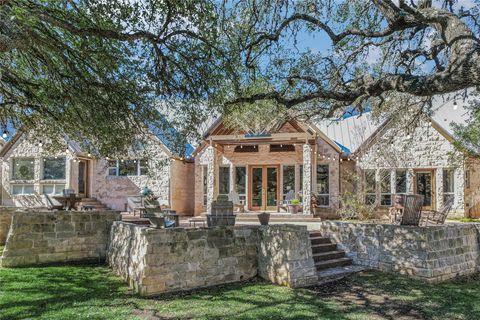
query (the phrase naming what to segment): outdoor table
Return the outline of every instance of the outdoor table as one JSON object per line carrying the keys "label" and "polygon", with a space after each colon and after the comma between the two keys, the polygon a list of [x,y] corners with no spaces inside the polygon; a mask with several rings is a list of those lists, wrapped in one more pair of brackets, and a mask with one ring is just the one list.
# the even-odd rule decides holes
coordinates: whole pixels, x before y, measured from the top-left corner
{"label": "outdoor table", "polygon": [[70,210],[74,209],[75,205],[75,203],[80,201],[81,199],[75,196],[75,194],[71,194],[71,195],[67,197],[63,196],[53,196],[54,199],[60,202],[65,210]]}

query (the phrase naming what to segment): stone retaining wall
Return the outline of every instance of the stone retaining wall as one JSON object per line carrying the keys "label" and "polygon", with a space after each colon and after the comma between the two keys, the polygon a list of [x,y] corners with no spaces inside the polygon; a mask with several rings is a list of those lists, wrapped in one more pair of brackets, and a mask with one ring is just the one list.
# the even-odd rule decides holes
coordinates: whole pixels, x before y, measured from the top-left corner
{"label": "stone retaining wall", "polygon": [[122,222],[115,222],[112,227],[110,246],[108,252],[108,262],[115,272],[119,275],[137,292],[143,295],[151,295],[210,286],[243,280],[259,275],[272,282],[295,287],[304,286],[316,283],[316,276],[307,229],[303,226],[291,226],[279,225],[264,227],[252,226],[191,229],[154,229]]}
{"label": "stone retaining wall", "polygon": [[11,229],[7,239],[5,249],[0,260],[1,267],[14,267],[43,264],[71,262],[76,261],[105,261],[110,229],[113,221],[120,219],[120,215],[117,211],[82,212],[68,211],[32,212],[16,211],[13,215]]}
{"label": "stone retaining wall", "polygon": [[10,228],[13,211],[17,208],[7,207],[0,207],[0,245],[4,245],[6,242],[7,236]]}
{"label": "stone retaining wall", "polygon": [[309,235],[306,226],[280,225],[261,228],[259,233],[260,237],[259,246],[259,267],[258,274],[263,278],[280,285],[288,285],[291,287],[302,287],[316,284],[318,282],[317,273],[314,263]]}
{"label": "stone retaining wall", "polygon": [[439,282],[459,276],[472,274],[477,272],[480,254],[479,243],[479,225],[471,224],[449,224],[441,226],[421,227],[374,224],[361,224],[328,221],[320,223],[320,231],[323,235],[332,237],[354,262],[356,264],[387,272],[399,273],[430,282]]}

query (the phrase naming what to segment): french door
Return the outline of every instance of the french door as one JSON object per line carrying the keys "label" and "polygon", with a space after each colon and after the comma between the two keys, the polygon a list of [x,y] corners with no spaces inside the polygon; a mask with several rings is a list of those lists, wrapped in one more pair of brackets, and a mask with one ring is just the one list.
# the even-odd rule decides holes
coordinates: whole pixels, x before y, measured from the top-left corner
{"label": "french door", "polygon": [[415,189],[415,193],[424,196],[423,209],[428,210],[435,210],[435,187],[434,170],[415,170],[415,184],[414,182]]}
{"label": "french door", "polygon": [[88,197],[88,178],[89,162],[86,160],[79,160],[78,165],[78,196],[81,197]]}
{"label": "french door", "polygon": [[249,210],[256,211],[277,211],[277,204],[279,197],[279,166],[271,165],[265,165],[261,166],[249,166],[249,184],[250,182],[249,191]]}

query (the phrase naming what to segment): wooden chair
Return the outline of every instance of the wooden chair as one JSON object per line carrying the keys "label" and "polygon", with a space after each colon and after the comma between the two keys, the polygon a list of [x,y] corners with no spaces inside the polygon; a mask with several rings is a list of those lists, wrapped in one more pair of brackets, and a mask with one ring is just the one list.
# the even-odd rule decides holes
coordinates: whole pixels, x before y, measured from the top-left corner
{"label": "wooden chair", "polygon": [[421,212],[423,204],[424,199],[424,195],[405,195],[405,203],[401,220],[399,225],[419,226],[421,218]]}
{"label": "wooden chair", "polygon": [[238,209],[240,213],[244,213],[245,211],[245,205],[242,200],[240,200],[238,193],[234,192],[236,191],[231,191],[228,196],[229,201],[232,201],[235,209]]}
{"label": "wooden chair", "polygon": [[44,196],[46,200],[47,208],[50,210],[63,210],[64,207],[63,204],[54,199],[52,199],[49,195],[45,193]]}
{"label": "wooden chair", "polygon": [[426,226],[430,224],[433,225],[437,225],[444,224],[449,212],[450,212],[453,206],[453,199],[448,199],[450,200],[443,204],[439,211],[434,211],[426,212],[422,218],[422,225]]}
{"label": "wooden chair", "polygon": [[288,207],[287,207],[294,198],[295,200],[295,191],[293,190],[291,190],[287,192],[287,193],[284,200],[280,200],[278,203],[277,210],[277,212],[280,212],[280,209],[284,209],[286,213],[288,211]]}

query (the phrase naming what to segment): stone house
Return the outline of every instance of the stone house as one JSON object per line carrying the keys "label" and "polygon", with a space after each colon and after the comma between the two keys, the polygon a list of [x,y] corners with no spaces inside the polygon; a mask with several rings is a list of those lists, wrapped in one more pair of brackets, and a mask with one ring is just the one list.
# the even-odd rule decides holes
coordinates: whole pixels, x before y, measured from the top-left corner
{"label": "stone house", "polygon": [[53,196],[61,194],[64,189],[73,189],[81,197],[85,199],[95,199],[111,209],[124,210],[128,196],[135,196],[145,187],[149,187],[159,198],[160,203],[170,206],[182,215],[192,212],[191,203],[188,199],[189,194],[193,194],[193,184],[189,180],[193,180],[193,163],[182,161],[172,153],[158,137],[152,135],[148,141],[140,146],[135,147],[122,159],[109,159],[97,158],[81,150],[77,143],[65,139],[65,150],[55,153],[49,152],[45,146],[35,138],[34,134],[18,133],[0,149],[0,206],[35,207],[43,207],[47,205],[44,193]]}

